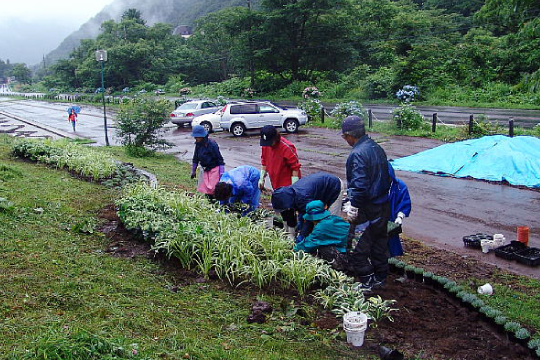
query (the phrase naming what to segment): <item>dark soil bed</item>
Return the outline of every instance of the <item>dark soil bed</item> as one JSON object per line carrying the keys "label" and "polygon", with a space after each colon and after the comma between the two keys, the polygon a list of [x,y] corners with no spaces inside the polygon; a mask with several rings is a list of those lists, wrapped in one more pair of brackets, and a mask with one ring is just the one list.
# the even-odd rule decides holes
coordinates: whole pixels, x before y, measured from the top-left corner
{"label": "dark soil bed", "polygon": [[[532,359],[527,349],[510,341],[485,322],[480,319],[477,313],[467,309],[444,293],[424,284],[391,273],[385,288],[372,293],[386,299],[395,299],[397,311],[393,313],[394,322],[382,321],[376,329],[368,328],[364,346],[356,350],[360,359],[367,355],[376,355],[381,344],[393,349],[397,349],[405,354],[405,359],[435,359],[474,360],[497,359],[505,360],[524,359]],[[177,261],[167,259],[163,256],[155,256],[148,244],[139,242],[122,225],[117,217],[113,205],[101,210],[99,217],[104,221],[100,229],[111,240],[105,251],[114,256],[129,258],[140,256],[151,258],[161,263],[164,273],[172,273],[177,279],[177,285],[171,287],[171,291],[176,291],[182,284],[207,281],[195,273],[182,269]],[[407,252],[412,255],[407,260],[441,275],[447,275],[456,279],[455,268],[460,268],[460,277],[482,277],[491,274],[495,269],[477,267],[476,263],[458,255],[423,247],[419,243],[407,241],[405,245]],[[301,322],[306,325],[330,330],[340,326],[342,322],[323,309],[315,318]],[[254,303],[258,292],[253,288]],[[232,291],[242,291],[245,295],[246,289],[241,290],[228,288]],[[278,291],[282,296],[288,296],[284,292]],[[228,287],[223,282],[219,286]]]}

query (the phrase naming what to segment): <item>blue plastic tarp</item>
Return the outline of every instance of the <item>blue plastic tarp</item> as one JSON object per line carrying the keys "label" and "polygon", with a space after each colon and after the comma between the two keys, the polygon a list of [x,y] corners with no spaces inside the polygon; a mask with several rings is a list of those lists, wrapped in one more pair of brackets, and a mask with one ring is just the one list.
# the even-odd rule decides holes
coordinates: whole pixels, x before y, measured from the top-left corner
{"label": "blue plastic tarp", "polygon": [[506,181],[511,184],[535,188],[540,188],[540,139],[532,136],[520,136],[511,138],[503,135],[495,135],[470,140],[447,144],[406,157],[394,160],[392,164],[395,170],[418,172],[431,172],[442,176],[469,177],[491,181]]}

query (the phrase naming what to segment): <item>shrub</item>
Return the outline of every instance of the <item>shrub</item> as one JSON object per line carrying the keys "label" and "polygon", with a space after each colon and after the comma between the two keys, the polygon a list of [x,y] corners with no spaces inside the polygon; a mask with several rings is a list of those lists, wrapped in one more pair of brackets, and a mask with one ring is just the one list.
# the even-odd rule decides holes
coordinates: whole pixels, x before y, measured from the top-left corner
{"label": "shrub", "polygon": [[444,288],[448,290],[453,287],[457,285],[457,283],[453,281],[449,281],[444,284]]}
{"label": "shrub", "polygon": [[423,274],[424,270],[423,268],[418,268],[414,269],[415,274]]}
{"label": "shrub", "polygon": [[[127,150],[134,154],[140,153],[142,155],[146,154],[144,150],[147,147],[151,149],[164,148],[171,146],[167,141],[159,137],[161,131],[163,127],[169,120],[168,116],[170,104],[164,100],[153,101],[149,99],[141,100],[135,101],[127,105],[122,105],[121,109],[117,117],[117,126],[118,130],[117,135],[120,138],[123,145],[127,146]],[[132,151],[138,148],[142,151]]]}
{"label": "shrub", "polygon": [[484,115],[485,114],[480,114],[473,119],[473,123],[472,130],[471,134],[469,134],[469,126],[462,127],[462,137],[471,137],[473,138],[496,134],[501,132],[502,128],[498,122],[490,122],[488,116]]}
{"label": "shrub", "polygon": [[475,309],[479,309],[486,304],[481,300],[479,299],[476,299],[472,301],[471,304]]}
{"label": "shrub", "polygon": [[432,278],[432,279],[434,278],[434,274],[431,272],[427,271],[423,273],[424,278]]}
{"label": "shrub", "polygon": [[451,281],[447,278],[442,276],[440,276],[438,280],[439,284],[441,284],[443,287],[447,282]]}
{"label": "shrub", "polygon": [[367,89],[368,94],[372,99],[389,98],[392,93],[393,93],[392,88],[393,88],[396,76],[396,73],[394,69],[386,67],[380,67],[376,72],[366,77]]}
{"label": "shrub", "polygon": [[319,117],[322,109],[323,109],[323,105],[321,103],[318,99],[307,99],[301,103],[298,104],[298,107],[306,112],[309,118],[312,119]]}
{"label": "shrub", "polygon": [[415,130],[421,128],[423,121],[423,117],[421,113],[413,106],[409,104],[403,104],[393,110],[393,117],[396,122],[397,127],[402,130]]}
{"label": "shrub", "polygon": [[302,93],[302,97],[305,99],[316,98],[318,98],[321,94],[317,87],[313,86],[311,86],[305,88]]}
{"label": "shrub", "polygon": [[455,285],[453,286],[448,289],[450,293],[455,294],[456,294],[463,290],[462,286],[458,285]]}
{"label": "shrub", "polygon": [[335,126],[341,126],[342,121],[348,116],[355,115],[360,117],[365,123],[367,119],[367,112],[359,102],[353,100],[353,101],[346,102],[342,103],[338,103],[331,112],[331,116],[335,117]]}
{"label": "shrub", "polygon": [[407,103],[412,101],[419,95],[419,91],[417,87],[409,85],[405,85],[404,87],[396,92],[396,96],[400,101],[405,102]]}
{"label": "shrub", "polygon": [[412,265],[406,265],[405,267],[405,271],[410,272],[414,272],[416,268],[417,267],[415,267]]}

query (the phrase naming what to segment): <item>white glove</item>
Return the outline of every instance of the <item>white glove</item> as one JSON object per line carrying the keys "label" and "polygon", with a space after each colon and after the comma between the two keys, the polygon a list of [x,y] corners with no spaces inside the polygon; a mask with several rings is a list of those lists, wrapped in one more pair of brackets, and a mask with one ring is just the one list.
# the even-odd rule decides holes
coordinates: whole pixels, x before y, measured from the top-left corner
{"label": "white glove", "polygon": [[397,215],[396,219],[395,219],[394,223],[398,225],[402,225],[403,221],[403,219],[405,216],[406,215],[402,212],[399,212]]}
{"label": "white glove", "polygon": [[259,171],[261,172],[260,178],[258,184],[259,189],[264,189],[265,181],[265,179],[267,174],[268,173],[264,170]]}
{"label": "white glove", "polygon": [[347,218],[349,222],[355,221],[358,215],[358,208],[354,207],[355,206],[350,205],[350,207],[347,212]]}
{"label": "white glove", "polygon": [[343,203],[342,210],[343,213],[348,213],[351,207],[350,201],[345,201],[347,202]]}

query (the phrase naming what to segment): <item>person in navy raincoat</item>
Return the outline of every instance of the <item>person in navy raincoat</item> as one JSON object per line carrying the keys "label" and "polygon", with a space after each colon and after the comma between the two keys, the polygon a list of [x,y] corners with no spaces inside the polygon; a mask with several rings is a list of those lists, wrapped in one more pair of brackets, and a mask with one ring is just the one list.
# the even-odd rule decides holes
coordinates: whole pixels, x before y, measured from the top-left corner
{"label": "person in navy raincoat", "polygon": [[389,162],[389,174],[392,180],[389,194],[389,198],[391,206],[391,218],[398,227],[396,230],[390,232],[388,243],[390,255],[392,257],[404,255],[399,235],[401,232],[401,226],[403,222],[403,218],[409,216],[411,211],[411,201],[408,189],[405,183],[396,177],[394,170],[391,164]]}
{"label": "person in navy raincoat", "polygon": [[317,173],[306,176],[289,186],[282,187],[274,191],[272,198],[272,203],[273,209],[285,215],[284,220],[288,222],[289,226],[293,226],[295,217],[294,212],[299,212],[298,216],[300,233],[300,240],[308,235],[312,227],[309,223],[304,222],[303,216],[306,212],[306,208],[307,204],[314,200],[321,200],[328,209],[338,198],[341,192],[341,180],[336,176],[323,172],[317,172]]}
{"label": "person in navy raincoat", "polygon": [[259,170],[253,166],[243,165],[226,172],[221,176],[220,181],[215,187],[214,198],[220,201],[221,205],[229,204],[233,204],[238,202],[248,204],[249,208],[242,213],[245,214],[256,209],[259,205],[261,192],[258,186],[258,184],[261,174]]}
{"label": "person in navy raincoat", "polygon": [[220,152],[218,144],[213,140],[208,138],[208,133],[201,124],[193,127],[191,135],[196,141],[192,164],[191,178],[194,179],[196,176],[196,171],[199,164],[203,167],[202,180],[198,187],[198,191],[205,194],[210,198],[213,198],[214,189],[225,169],[225,162]]}

